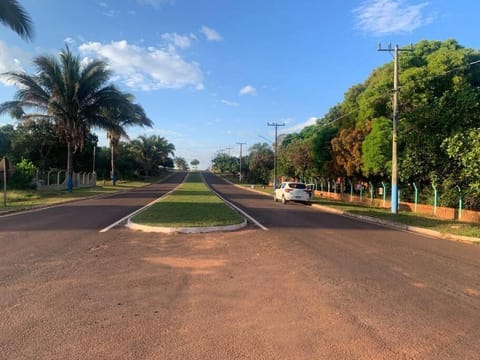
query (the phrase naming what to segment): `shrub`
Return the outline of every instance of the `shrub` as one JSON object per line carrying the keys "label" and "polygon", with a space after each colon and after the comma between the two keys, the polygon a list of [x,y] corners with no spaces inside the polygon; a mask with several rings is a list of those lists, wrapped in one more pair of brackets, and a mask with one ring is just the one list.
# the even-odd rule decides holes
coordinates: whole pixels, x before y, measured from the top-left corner
{"label": "shrub", "polygon": [[16,164],[15,170],[9,181],[9,187],[17,189],[27,189],[32,187],[32,183],[35,177],[36,172],[38,168],[30,161],[22,158],[22,162]]}

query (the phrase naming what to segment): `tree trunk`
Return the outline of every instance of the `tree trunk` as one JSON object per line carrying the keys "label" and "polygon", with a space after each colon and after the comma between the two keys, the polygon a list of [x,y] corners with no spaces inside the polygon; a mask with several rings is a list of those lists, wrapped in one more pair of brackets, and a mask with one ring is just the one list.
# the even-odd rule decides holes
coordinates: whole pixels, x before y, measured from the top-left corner
{"label": "tree trunk", "polygon": [[112,185],[115,186],[116,186],[117,177],[116,170],[115,161],[116,163],[116,148],[114,143],[112,141],[111,143],[111,171]]}
{"label": "tree trunk", "polygon": [[67,144],[67,187],[69,192],[73,192],[73,154],[71,142],[69,141]]}

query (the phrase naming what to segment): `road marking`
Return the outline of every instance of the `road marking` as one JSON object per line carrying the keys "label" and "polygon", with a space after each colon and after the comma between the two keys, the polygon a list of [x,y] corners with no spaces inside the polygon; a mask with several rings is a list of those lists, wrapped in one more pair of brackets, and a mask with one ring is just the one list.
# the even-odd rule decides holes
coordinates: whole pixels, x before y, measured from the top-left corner
{"label": "road marking", "polygon": [[155,203],[157,202],[164,197],[170,194],[174,191],[186,181],[187,177],[185,174],[183,181],[179,184],[173,189],[162,195],[158,198],[152,201],[146,205],[139,209],[127,215],[115,222],[99,231],[101,233],[107,232],[108,231],[123,222],[128,220],[145,209],[151,206]]}
{"label": "road marking", "polygon": [[265,231],[268,231],[269,229],[263,225],[258,221],[237,206],[232,203],[224,198],[209,185],[205,180],[202,172],[201,175],[205,183],[210,189],[213,192],[223,201],[229,206],[240,213],[260,228]]}

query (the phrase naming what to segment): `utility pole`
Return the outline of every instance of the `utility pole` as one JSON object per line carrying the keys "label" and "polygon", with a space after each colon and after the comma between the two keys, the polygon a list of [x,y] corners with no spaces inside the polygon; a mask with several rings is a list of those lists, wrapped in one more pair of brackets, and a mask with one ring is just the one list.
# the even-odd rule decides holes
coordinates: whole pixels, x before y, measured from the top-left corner
{"label": "utility pole", "polygon": [[274,153],[274,175],[273,186],[274,190],[276,189],[277,185],[277,141],[278,127],[285,126],[285,123],[280,123],[282,124],[276,123],[267,123],[268,126],[274,126],[275,128],[275,134]]}
{"label": "utility pole", "polygon": [[240,147],[240,164],[239,179],[240,184],[242,181],[242,146],[247,144],[244,142],[237,142],[236,145],[237,143]]}
{"label": "utility pole", "polygon": [[392,172],[391,179],[392,177],[391,190],[391,212],[397,215],[398,211],[398,164],[397,152],[398,132],[398,94],[399,90],[398,83],[398,55],[399,51],[413,51],[413,48],[405,49],[400,49],[397,43],[393,50],[390,44],[387,48],[382,48],[380,43],[377,51],[383,51],[394,52],[394,78],[393,101],[393,118],[392,141]]}

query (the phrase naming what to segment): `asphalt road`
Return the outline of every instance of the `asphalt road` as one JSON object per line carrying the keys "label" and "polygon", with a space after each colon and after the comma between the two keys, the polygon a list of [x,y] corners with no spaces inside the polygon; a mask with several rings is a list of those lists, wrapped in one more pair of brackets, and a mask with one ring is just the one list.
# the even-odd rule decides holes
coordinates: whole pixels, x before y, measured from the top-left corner
{"label": "asphalt road", "polygon": [[153,234],[131,231],[121,225],[101,234],[101,229],[175,185],[177,178],[149,193],[147,188],[109,198],[83,201],[47,210],[0,218],[0,359],[480,359],[480,246],[429,238],[357,221],[299,204],[282,205],[265,196],[234,187],[207,173],[206,180],[217,190],[269,229],[265,231],[253,225],[237,232],[202,234]]}

